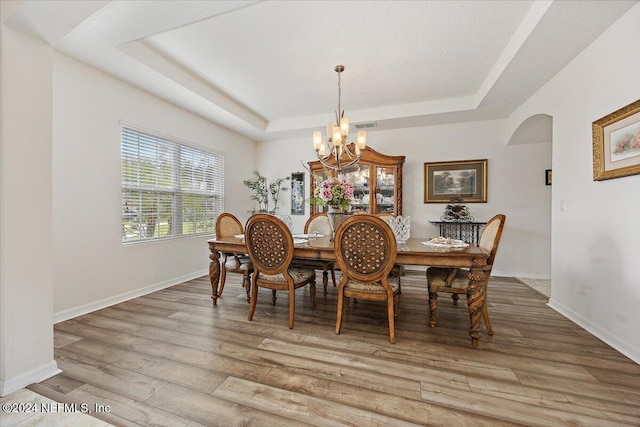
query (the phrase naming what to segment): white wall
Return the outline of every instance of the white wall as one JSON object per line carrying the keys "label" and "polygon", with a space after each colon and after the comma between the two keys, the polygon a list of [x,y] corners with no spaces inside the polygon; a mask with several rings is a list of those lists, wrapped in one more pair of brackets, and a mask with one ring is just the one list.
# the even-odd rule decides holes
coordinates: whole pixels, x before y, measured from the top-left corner
{"label": "white wall", "polygon": [[[551,143],[506,146],[510,134],[506,134],[504,121],[477,122],[373,132],[368,133],[368,145],[385,154],[406,156],[403,177],[403,216],[412,216],[411,237],[437,236],[439,230],[428,221],[439,219],[444,210],[445,204],[424,204],[424,162],[473,159],[488,159],[488,202],[469,204],[471,214],[478,220],[487,220],[497,213],[504,213],[507,217],[505,228],[493,274],[537,278],[550,278],[550,221],[551,187],[544,184],[544,170],[551,168]],[[310,136],[305,139],[266,142],[258,145],[258,168],[268,179],[275,179],[303,169],[299,160],[305,162],[316,159]],[[305,217],[293,216],[295,230],[302,230],[309,211],[307,203]],[[289,192],[282,199],[280,213],[290,213]],[[306,196],[309,197],[309,177],[306,173]]]}
{"label": "white wall", "polygon": [[639,175],[597,182],[593,181],[592,144],[592,122],[638,99],[640,93],[640,3],[634,7],[512,115],[508,124],[513,128],[526,117],[542,112],[553,116],[552,279],[551,306],[636,361],[640,364],[640,309],[640,179]]}
{"label": "white wall", "polygon": [[[0,30],[1,59],[0,82],[0,395],[3,396],[34,382],[40,381],[58,372],[57,365],[53,358],[52,231],[51,145],[52,49],[47,44],[15,31],[3,24]],[[1,6],[3,21],[9,16],[4,1]]]}
{"label": "white wall", "polygon": [[248,200],[249,194],[241,182],[253,167],[255,160],[255,143],[59,53],[54,53],[53,64],[53,227],[54,314],[58,321],[205,273],[209,266],[207,237],[195,237],[121,246],[120,120],[201,146],[225,152],[225,208],[232,212],[245,212],[250,206]]}

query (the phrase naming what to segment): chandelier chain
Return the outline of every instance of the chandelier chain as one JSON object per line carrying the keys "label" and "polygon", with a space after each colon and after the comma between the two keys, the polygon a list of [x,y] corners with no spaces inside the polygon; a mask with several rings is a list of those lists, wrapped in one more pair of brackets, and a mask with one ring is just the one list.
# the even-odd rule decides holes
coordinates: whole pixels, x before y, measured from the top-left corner
{"label": "chandelier chain", "polygon": [[338,75],[338,105],[337,118],[337,122],[339,125],[342,113],[341,106],[341,73],[339,70]]}

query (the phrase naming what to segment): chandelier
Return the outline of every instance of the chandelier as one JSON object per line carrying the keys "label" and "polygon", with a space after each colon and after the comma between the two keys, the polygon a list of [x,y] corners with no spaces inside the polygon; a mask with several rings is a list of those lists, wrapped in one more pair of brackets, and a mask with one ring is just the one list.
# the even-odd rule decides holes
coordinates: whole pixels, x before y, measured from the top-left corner
{"label": "chandelier", "polygon": [[335,70],[338,74],[338,109],[336,112],[336,123],[328,122],[326,130],[326,140],[323,140],[321,131],[315,131],[313,134],[313,146],[318,158],[323,165],[331,169],[335,169],[339,173],[342,168],[352,165],[358,162],[366,145],[366,131],[358,131],[355,143],[350,147],[348,142],[349,126],[349,119],[344,116],[344,112],[341,108],[341,81],[340,76],[345,68],[343,65],[336,65]]}

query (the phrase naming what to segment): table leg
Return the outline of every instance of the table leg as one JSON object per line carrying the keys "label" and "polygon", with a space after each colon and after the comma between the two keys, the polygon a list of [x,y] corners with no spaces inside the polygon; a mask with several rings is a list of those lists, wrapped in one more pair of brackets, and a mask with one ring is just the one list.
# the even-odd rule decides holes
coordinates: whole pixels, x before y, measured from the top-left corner
{"label": "table leg", "polygon": [[429,290],[429,300],[430,318],[429,323],[432,328],[436,326],[436,319],[438,303],[438,296],[437,292],[431,292],[431,290]]}
{"label": "table leg", "polygon": [[477,258],[473,260],[473,266],[469,272],[469,286],[467,289],[467,302],[470,318],[470,327],[469,334],[471,337],[473,347],[477,348],[481,334],[481,323],[482,311],[485,301],[485,274],[483,270],[487,261],[483,258]]}
{"label": "table leg", "polygon": [[214,306],[217,305],[218,293],[218,289],[220,274],[220,253],[213,248],[212,244],[209,244],[211,254],[210,252],[209,258],[211,260],[209,268],[209,276],[211,285],[212,293],[211,297]]}

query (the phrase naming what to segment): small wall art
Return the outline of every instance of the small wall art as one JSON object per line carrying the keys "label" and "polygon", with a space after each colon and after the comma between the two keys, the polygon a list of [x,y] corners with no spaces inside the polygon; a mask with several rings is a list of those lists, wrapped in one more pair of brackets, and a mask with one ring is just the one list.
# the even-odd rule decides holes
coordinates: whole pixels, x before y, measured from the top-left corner
{"label": "small wall art", "polygon": [[297,172],[291,174],[291,215],[305,215],[305,197],[304,199],[305,191],[305,181],[304,172]]}

